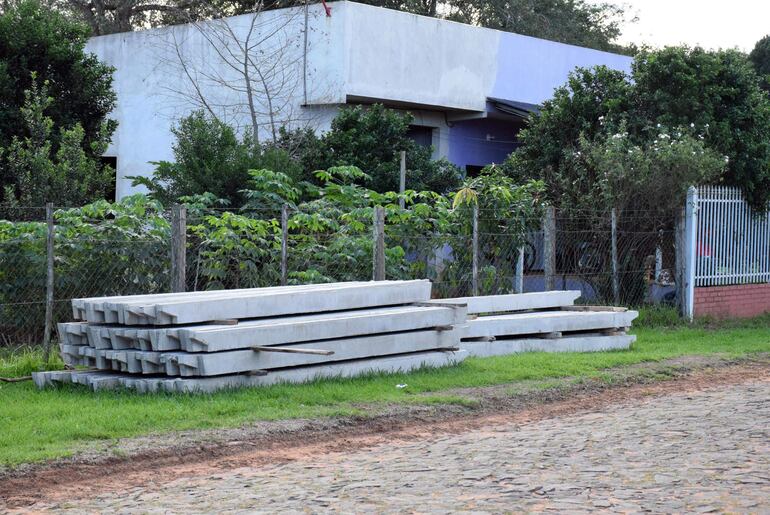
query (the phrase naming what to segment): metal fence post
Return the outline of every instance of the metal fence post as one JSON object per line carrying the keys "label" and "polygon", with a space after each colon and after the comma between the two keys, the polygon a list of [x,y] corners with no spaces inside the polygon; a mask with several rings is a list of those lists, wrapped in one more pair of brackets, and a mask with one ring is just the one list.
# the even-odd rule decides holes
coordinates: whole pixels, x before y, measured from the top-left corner
{"label": "metal fence post", "polygon": [[687,320],[692,321],[694,317],[694,293],[696,269],[696,250],[697,242],[696,238],[697,222],[698,192],[696,188],[692,186],[688,189],[685,211],[685,224],[684,247],[685,253],[683,294],[684,313]]}
{"label": "metal fence post", "polygon": [[384,230],[385,213],[383,206],[375,206],[374,211],[373,236],[373,280],[377,281],[381,281],[385,280],[385,253]]}
{"label": "metal fence post", "polygon": [[612,207],[611,214],[611,249],[612,283],[614,303],[616,306],[620,305],[620,287],[618,261],[617,226],[617,216],[616,209]]}
{"label": "metal fence post", "polygon": [[287,284],[288,274],[288,205],[283,203],[281,213],[281,227],[282,231],[281,244],[281,285],[284,286]]}
{"label": "metal fence post", "polygon": [[405,209],[405,201],[403,197],[403,193],[405,192],[406,180],[406,151],[400,151],[400,180],[399,191],[400,195],[399,202],[400,209]]}
{"label": "metal fence post", "polygon": [[478,267],[479,263],[479,237],[478,224],[479,212],[478,205],[474,203],[472,210],[472,296],[479,296],[479,271]]}
{"label": "metal fence post", "polygon": [[515,270],[514,285],[514,289],[515,293],[523,293],[524,260],[524,246],[518,248],[517,255],[517,260]]}
{"label": "metal fence post", "polygon": [[52,203],[46,203],[47,236],[46,244],[47,260],[46,287],[45,321],[43,341],[44,352],[43,361],[47,364],[49,360],[51,343],[51,335],[53,328],[54,287],[54,246],[55,238],[54,209]]}
{"label": "metal fence post", "polygon": [[176,204],[172,207],[171,218],[171,292],[184,292],[186,288],[186,206]]}
{"label": "metal fence post", "polygon": [[549,291],[554,289],[556,269],[556,213],[554,207],[547,207],[543,221],[544,249],[544,268],[545,290]]}

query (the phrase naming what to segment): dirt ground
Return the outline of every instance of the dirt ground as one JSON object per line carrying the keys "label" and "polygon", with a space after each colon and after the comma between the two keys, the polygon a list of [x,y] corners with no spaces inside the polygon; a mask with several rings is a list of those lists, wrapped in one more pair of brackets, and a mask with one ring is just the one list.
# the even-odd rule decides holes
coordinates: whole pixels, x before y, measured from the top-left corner
{"label": "dirt ground", "polygon": [[611,380],[578,382],[565,380],[546,390],[534,383],[459,390],[449,393],[473,400],[469,405],[407,406],[402,405],[372,408],[371,416],[359,418],[284,421],[255,424],[237,429],[190,432],[130,439],[96,453],[81,453],[72,458],[0,472],[0,508],[23,510],[27,507],[35,510],[58,503],[89,499],[112,492],[125,492],[151,485],[155,488],[178,481],[211,476],[245,468],[253,469],[308,460],[335,453],[352,453],[378,446],[434,439],[439,435],[460,435],[499,425],[523,426],[551,419],[563,419],[636,404],[641,400],[704,391],[727,386],[767,380],[770,375],[770,355],[749,360],[731,361],[719,358],[686,358],[607,371]]}

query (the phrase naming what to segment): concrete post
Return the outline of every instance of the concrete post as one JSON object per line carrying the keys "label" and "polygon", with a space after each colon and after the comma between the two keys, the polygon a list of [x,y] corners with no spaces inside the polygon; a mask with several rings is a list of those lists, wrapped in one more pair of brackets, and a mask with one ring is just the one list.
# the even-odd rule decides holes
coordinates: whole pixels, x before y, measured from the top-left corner
{"label": "concrete post", "polygon": [[694,293],[696,269],[696,248],[697,244],[696,233],[697,228],[698,194],[697,189],[692,186],[688,190],[685,211],[685,233],[684,237],[685,255],[684,286],[684,309],[685,316],[688,321],[692,321],[694,317]]}
{"label": "concrete post", "polygon": [[[406,174],[406,152],[401,150],[400,155],[400,181],[399,192],[402,196],[404,192],[405,192]],[[399,198],[399,205],[402,210],[405,209],[405,201],[403,197]]]}
{"label": "concrete post", "polygon": [[186,288],[186,210],[185,206],[176,204],[172,207],[171,228],[171,292],[184,292]]}
{"label": "concrete post", "polygon": [[617,216],[616,209],[612,207],[611,216],[611,254],[612,276],[612,283],[614,303],[615,307],[620,305],[620,286],[619,275],[618,258],[617,235]]}
{"label": "concrete post", "polygon": [[555,286],[556,264],[556,216],[554,207],[547,207],[543,220],[544,250],[544,267],[545,291],[554,290]]}
{"label": "concrete post", "polygon": [[287,284],[288,274],[288,205],[283,203],[281,213],[281,226],[282,230],[281,247],[281,285],[284,286]]}
{"label": "concrete post", "polygon": [[479,237],[478,222],[479,212],[478,205],[474,203],[472,210],[472,296],[479,296]]}
{"label": "concrete post", "polygon": [[514,286],[514,291],[518,294],[523,293],[524,260],[524,254],[525,250],[523,246],[518,248],[517,255],[517,261],[515,269]]}
{"label": "concrete post", "polygon": [[53,327],[54,282],[54,244],[55,240],[54,209],[52,203],[46,203],[47,239],[46,243],[47,253],[46,295],[44,335],[43,337],[44,355],[44,363],[48,362],[50,354],[51,338]]}
{"label": "concrete post", "polygon": [[677,217],[675,224],[674,244],[675,252],[675,274],[676,296],[676,303],[680,316],[684,317],[686,315],[685,311],[683,286],[685,282],[684,278],[685,274],[684,236],[685,226],[685,209],[681,209]]}
{"label": "concrete post", "polygon": [[375,206],[374,211],[373,236],[373,280],[377,281],[381,281],[385,280],[385,256],[384,225],[385,215],[383,206]]}

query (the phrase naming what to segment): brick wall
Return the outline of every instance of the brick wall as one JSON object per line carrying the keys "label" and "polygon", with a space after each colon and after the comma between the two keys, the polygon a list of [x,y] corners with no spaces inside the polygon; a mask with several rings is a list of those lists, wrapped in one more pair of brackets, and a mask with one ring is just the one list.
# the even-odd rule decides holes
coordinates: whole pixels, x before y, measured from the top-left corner
{"label": "brick wall", "polygon": [[694,316],[710,316],[718,318],[734,317],[739,318],[745,318],[760,315],[770,311],[770,284],[746,284],[740,285],[701,287],[696,287],[694,294]]}

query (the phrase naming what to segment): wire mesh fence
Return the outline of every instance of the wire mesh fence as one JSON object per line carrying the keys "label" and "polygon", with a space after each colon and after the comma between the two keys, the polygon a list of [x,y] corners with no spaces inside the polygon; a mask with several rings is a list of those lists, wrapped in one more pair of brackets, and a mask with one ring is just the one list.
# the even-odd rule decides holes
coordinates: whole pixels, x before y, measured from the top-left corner
{"label": "wire mesh fence", "polygon": [[[642,213],[621,214],[614,223],[611,214],[551,212],[552,224],[540,218],[506,219],[491,211],[469,209],[452,223],[441,227],[427,223],[416,223],[395,206],[388,206],[382,229],[383,248],[378,250],[374,208],[329,212],[305,208],[278,208],[243,211],[188,208],[184,230],[183,284],[186,291],[276,286],[325,282],[370,280],[376,276],[376,255],[381,251],[386,279],[431,279],[435,298],[542,291],[549,289],[580,289],[583,303],[637,305],[652,302],[673,302],[676,292],[674,273],[677,256],[673,216],[652,222]],[[176,264],[172,259],[175,229],[168,209],[143,207],[123,212],[85,208],[55,210],[53,246],[49,248],[46,208],[4,209],[0,217],[0,345],[36,344],[42,341],[46,317],[47,276],[53,271],[52,323],[70,320],[70,299],[84,297],[171,292]],[[47,268],[49,249],[53,254],[53,270]]]}

